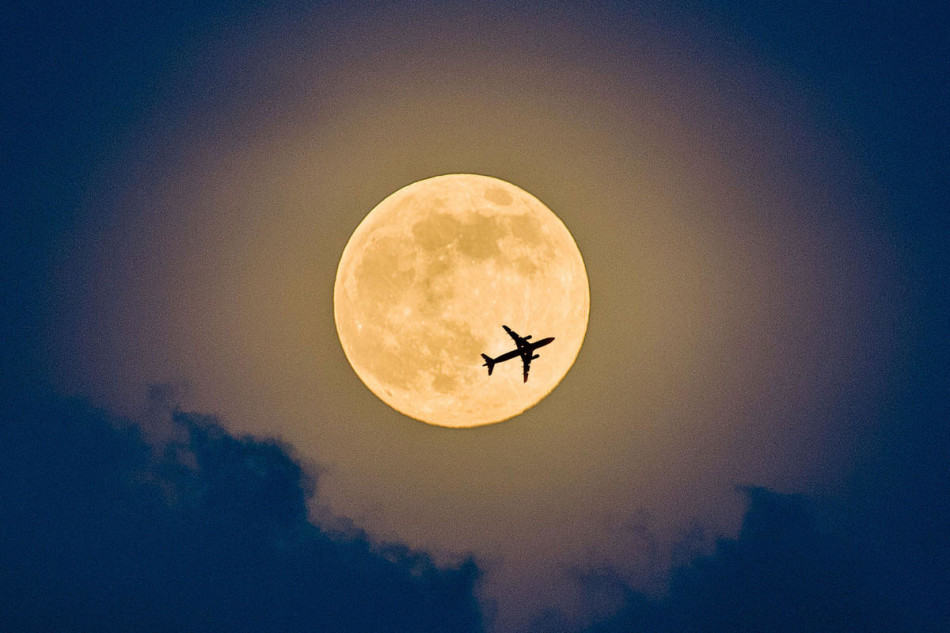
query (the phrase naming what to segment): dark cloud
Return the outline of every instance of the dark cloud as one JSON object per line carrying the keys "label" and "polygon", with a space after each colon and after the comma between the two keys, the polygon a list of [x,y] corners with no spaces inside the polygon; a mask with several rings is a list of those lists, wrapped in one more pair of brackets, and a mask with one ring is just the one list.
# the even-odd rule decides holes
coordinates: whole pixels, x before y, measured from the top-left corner
{"label": "dark cloud", "polygon": [[[803,495],[780,494],[761,487],[742,487],[749,503],[738,538],[718,540],[714,553],[697,558],[673,570],[667,595],[655,599],[633,589],[620,573],[607,567],[579,578],[591,597],[606,596],[623,604],[619,611],[586,628],[586,633],[768,631],[772,632],[841,631],[944,631],[948,615],[938,596],[945,595],[946,579],[930,574],[909,593],[906,574],[916,575],[906,564],[893,567],[884,553],[866,547],[871,526],[853,533],[845,521],[836,526],[820,503]],[[548,614],[542,623],[551,631],[570,630],[555,614]],[[905,522],[918,522],[922,517],[905,517]]]}
{"label": "dark cloud", "polygon": [[314,492],[314,481],[278,442],[231,436],[211,417],[179,412],[172,417],[186,439],[165,443],[158,456],[135,424],[108,416],[81,402],[49,398],[5,408],[0,445],[0,524],[0,621],[6,631],[94,630],[99,631],[204,630],[251,631],[473,631],[481,629],[481,615],[473,593],[480,573],[471,559],[453,568],[438,568],[427,554],[401,546],[374,547],[362,533],[346,536],[331,534],[308,522],[306,502]]}

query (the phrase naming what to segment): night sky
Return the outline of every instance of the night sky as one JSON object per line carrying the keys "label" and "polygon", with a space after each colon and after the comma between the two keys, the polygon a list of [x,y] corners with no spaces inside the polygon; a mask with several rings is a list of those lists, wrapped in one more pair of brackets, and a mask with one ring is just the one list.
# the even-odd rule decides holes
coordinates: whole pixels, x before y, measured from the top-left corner
{"label": "night sky", "polygon": [[[116,630],[617,632],[644,631],[950,631],[950,385],[948,381],[950,186],[950,10],[942,4],[594,3],[214,3],[181,5],[75,4],[7,8],[0,23],[0,310],[0,630]],[[591,315],[585,345],[565,380],[540,405],[505,423],[461,431],[429,426],[392,411],[365,388],[347,363],[334,328],[332,297],[337,264],[352,230],[379,201],[410,182],[446,173],[477,173],[504,179],[535,195],[562,218],[582,252],[590,281]]]}

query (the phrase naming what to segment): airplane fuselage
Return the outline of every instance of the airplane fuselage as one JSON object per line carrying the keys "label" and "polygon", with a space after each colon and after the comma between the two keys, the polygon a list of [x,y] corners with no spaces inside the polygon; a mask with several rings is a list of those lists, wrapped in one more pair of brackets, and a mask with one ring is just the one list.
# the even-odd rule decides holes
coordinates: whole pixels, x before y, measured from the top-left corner
{"label": "airplane fuselage", "polygon": [[526,355],[533,354],[533,351],[539,348],[549,344],[554,340],[554,337],[549,337],[532,343],[528,343],[525,347],[519,348],[503,354],[495,358],[493,362],[497,363],[504,362],[511,359],[521,357]]}

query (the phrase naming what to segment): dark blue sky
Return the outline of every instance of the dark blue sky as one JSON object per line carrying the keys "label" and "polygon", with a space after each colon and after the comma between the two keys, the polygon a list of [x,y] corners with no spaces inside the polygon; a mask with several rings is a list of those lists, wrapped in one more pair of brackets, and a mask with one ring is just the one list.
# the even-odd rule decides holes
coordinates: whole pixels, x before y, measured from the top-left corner
{"label": "dark blue sky", "polygon": [[[169,137],[197,135],[207,123],[194,113],[227,102],[228,86],[202,80],[198,63],[225,42],[275,39],[321,8],[297,3],[206,3],[197,6],[65,4],[7,8],[0,29],[0,272],[2,430],[0,434],[0,630],[130,630],[211,629],[357,631],[470,631],[491,620],[491,601],[476,601],[477,563],[441,568],[413,549],[374,549],[365,533],[335,534],[306,522],[312,466],[286,445],[229,432],[228,421],[179,411],[171,424],[180,443],[155,452],[132,421],[65,397],[49,361],[72,352],[54,348],[72,322],[61,314],[63,253],[82,234],[108,233],[115,218],[96,204],[129,188],[130,174],[166,164]],[[879,398],[853,407],[855,441],[846,451],[854,463],[833,495],[821,499],[757,487],[783,488],[781,481],[743,481],[747,504],[742,530],[677,563],[668,594],[649,598],[608,567],[577,571],[579,590],[613,605],[597,622],[567,618],[553,610],[538,619],[535,630],[565,631],[894,630],[946,630],[950,624],[950,467],[950,383],[948,379],[950,187],[950,10],[942,3],[810,3],[794,6],[736,2],[717,6],[637,7],[612,2],[592,12],[535,5],[521,9],[527,25],[534,15],[554,15],[565,30],[594,22],[618,58],[640,46],[633,36],[640,21],[684,46],[683,56],[708,55],[727,68],[734,53],[798,89],[789,112],[806,112],[816,158],[812,171],[797,172],[810,195],[848,198],[863,209],[846,219],[868,223],[892,274],[885,281],[897,307],[887,333],[894,345]],[[823,183],[840,175],[826,156],[843,151],[858,174],[837,186]],[[361,11],[351,6],[337,24],[358,24]],[[835,444],[830,432],[817,445]]]}

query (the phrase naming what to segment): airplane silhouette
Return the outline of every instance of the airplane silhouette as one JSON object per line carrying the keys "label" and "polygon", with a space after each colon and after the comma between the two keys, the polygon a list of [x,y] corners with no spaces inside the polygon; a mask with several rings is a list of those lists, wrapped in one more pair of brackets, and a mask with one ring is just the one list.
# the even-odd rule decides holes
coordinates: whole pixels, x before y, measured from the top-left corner
{"label": "airplane silhouette", "polygon": [[484,353],[480,355],[487,361],[482,365],[488,367],[488,375],[491,375],[495,364],[509,360],[520,356],[523,363],[523,372],[524,382],[527,382],[529,370],[531,360],[540,357],[533,351],[552,342],[554,337],[546,338],[533,343],[529,343],[530,335],[522,337],[510,329],[507,325],[503,325],[504,330],[514,339],[517,346],[515,350],[505,353],[493,359]]}

